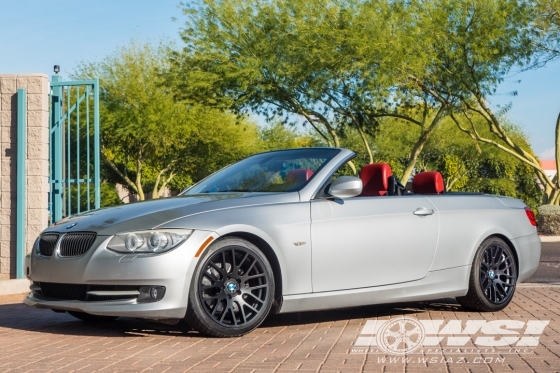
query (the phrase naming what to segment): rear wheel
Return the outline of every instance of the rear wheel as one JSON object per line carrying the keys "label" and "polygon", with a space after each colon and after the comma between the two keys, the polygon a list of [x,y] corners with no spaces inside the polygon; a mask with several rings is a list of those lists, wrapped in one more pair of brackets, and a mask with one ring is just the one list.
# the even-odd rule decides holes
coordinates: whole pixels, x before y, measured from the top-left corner
{"label": "rear wheel", "polygon": [[245,240],[233,237],[229,237],[218,241],[208,248],[199,261],[191,283],[186,321],[196,330],[207,335],[218,337],[234,337],[243,335],[258,327],[264,320],[270,311],[274,297],[274,276],[268,260],[256,246]]}
{"label": "rear wheel", "polygon": [[477,311],[498,311],[503,309],[509,304],[513,297],[515,291],[517,278],[517,267],[513,253],[511,249],[502,239],[495,237],[490,237],[483,242],[478,249],[473,262],[470,276],[468,293],[463,297],[458,297],[457,300],[463,307]]}
{"label": "rear wheel", "polygon": [[91,323],[98,322],[102,322],[111,321],[117,318],[118,317],[110,316],[106,316],[94,315],[83,312],[75,311],[68,311],[69,314],[85,322]]}

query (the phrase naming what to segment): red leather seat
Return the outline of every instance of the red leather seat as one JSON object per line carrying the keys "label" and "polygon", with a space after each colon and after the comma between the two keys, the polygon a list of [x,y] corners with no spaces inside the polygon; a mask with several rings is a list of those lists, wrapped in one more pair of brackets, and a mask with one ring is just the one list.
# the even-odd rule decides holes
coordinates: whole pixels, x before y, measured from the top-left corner
{"label": "red leather seat", "polygon": [[377,163],[375,164],[368,164],[363,167],[360,172],[360,178],[363,184],[363,189],[360,196],[382,196],[387,195],[389,184],[389,177],[393,175],[390,166],[384,163]]}
{"label": "red leather seat", "polygon": [[302,183],[306,182],[312,177],[313,173],[314,172],[310,169],[296,169],[289,171],[286,177],[286,183]]}
{"label": "red leather seat", "polygon": [[434,171],[428,172],[422,172],[415,175],[413,179],[412,186],[413,193],[418,194],[439,194],[443,193],[444,189],[444,184],[442,175],[438,172]]}

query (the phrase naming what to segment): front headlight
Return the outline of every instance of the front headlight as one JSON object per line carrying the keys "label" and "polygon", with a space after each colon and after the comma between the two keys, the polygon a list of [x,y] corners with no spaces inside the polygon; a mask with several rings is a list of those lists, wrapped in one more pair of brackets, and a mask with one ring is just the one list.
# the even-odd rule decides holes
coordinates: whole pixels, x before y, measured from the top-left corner
{"label": "front headlight", "polygon": [[108,244],[107,248],[113,251],[121,253],[160,253],[168,251],[176,247],[185,241],[192,234],[193,230],[186,230],[174,229],[172,230],[161,230],[128,232],[115,235]]}

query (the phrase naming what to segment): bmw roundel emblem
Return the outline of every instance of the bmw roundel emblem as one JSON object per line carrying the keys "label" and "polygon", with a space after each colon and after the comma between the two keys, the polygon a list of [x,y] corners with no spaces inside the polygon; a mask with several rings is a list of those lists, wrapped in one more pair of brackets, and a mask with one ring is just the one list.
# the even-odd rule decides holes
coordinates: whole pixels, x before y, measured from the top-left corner
{"label": "bmw roundel emblem", "polygon": [[66,226],[66,229],[70,229],[78,224],[76,223],[72,223],[74,224],[70,224]]}

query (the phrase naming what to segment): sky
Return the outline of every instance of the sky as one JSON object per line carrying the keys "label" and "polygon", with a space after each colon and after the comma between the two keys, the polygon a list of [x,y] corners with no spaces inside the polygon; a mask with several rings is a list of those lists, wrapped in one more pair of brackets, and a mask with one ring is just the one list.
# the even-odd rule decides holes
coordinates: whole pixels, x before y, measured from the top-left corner
{"label": "sky", "polygon": [[[133,40],[149,42],[155,42],[164,39],[181,44],[179,33],[184,23],[178,0],[100,0],[96,1],[62,0],[0,0],[0,25],[3,33],[0,39],[0,74],[31,73],[43,73],[51,75],[55,64],[61,66],[61,75],[65,77],[72,73],[81,61],[97,61]],[[554,159],[555,125],[560,109],[560,60],[540,69],[521,73],[510,77],[499,86],[497,94],[491,98],[491,104],[495,107],[512,104],[508,116],[513,122],[519,125],[528,136],[535,152],[543,159]],[[518,92],[516,96],[510,94],[514,91]]]}

